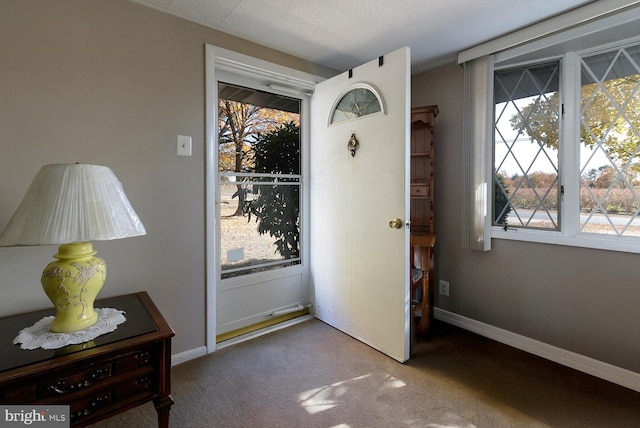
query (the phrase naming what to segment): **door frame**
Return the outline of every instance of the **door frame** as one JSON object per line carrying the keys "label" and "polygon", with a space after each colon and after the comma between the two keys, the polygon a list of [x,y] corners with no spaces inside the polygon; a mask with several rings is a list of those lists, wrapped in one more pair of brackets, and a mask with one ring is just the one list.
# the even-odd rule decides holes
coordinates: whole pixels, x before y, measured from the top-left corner
{"label": "door frame", "polygon": [[[301,157],[303,174],[309,171],[310,165],[309,149],[310,145],[310,97],[316,84],[325,78],[207,44],[205,49],[205,215],[206,311],[206,344],[208,354],[217,350],[216,304],[217,287],[219,272],[219,254],[217,254],[218,240],[216,195],[217,189],[217,173],[218,91],[217,78],[222,72],[271,84],[268,91],[289,96],[295,91],[302,100],[301,107]],[[301,232],[302,256],[303,281],[308,284],[310,280],[309,251],[309,208],[310,204],[309,181],[303,176],[301,210],[303,228]],[[309,299],[313,300],[309,286]]]}

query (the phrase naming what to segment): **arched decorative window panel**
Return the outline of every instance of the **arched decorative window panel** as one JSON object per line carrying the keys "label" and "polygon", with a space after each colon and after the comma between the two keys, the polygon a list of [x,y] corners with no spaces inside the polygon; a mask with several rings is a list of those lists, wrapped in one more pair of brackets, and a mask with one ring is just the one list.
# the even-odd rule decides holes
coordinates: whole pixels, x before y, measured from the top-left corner
{"label": "arched decorative window panel", "polygon": [[384,102],[378,90],[372,85],[365,83],[359,83],[352,86],[339,97],[337,99],[333,106],[329,120],[330,125],[358,118],[368,115],[383,112],[381,113],[386,114]]}

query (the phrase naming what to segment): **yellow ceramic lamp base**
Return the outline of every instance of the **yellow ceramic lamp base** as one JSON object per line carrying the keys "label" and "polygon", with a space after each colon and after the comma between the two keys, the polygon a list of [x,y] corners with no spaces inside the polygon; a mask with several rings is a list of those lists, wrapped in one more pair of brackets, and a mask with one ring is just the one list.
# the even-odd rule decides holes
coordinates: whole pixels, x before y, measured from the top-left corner
{"label": "yellow ceramic lamp base", "polygon": [[94,301],[103,285],[106,277],[106,263],[100,258],[96,256],[91,243],[86,242],[59,245],[58,253],[54,255],[57,260],[48,264],[42,275],[41,282],[44,290],[56,309],[56,314],[51,326],[51,331],[59,333],[66,333],[81,330],[94,324],[98,317],[94,309]]}

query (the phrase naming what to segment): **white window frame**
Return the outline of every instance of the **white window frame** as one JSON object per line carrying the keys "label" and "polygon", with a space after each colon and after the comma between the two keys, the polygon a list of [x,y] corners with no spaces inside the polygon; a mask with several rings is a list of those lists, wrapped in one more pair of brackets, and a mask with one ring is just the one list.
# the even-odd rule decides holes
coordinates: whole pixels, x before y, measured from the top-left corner
{"label": "white window frame", "polygon": [[[560,213],[561,231],[552,231],[511,228],[507,231],[497,226],[485,226],[485,240],[502,239],[640,253],[640,238],[634,237],[579,233],[579,161],[579,136],[580,56],[640,41],[636,31],[640,23],[640,1],[628,2],[612,0],[593,3],[459,53],[458,63],[468,63],[483,56],[489,58],[491,66],[486,84],[489,89],[488,94],[492,101],[494,70],[502,68],[538,63],[557,59],[561,60],[561,101],[564,105],[564,113],[561,118],[560,136],[559,155],[560,184],[564,186],[563,207]],[[471,143],[479,150],[480,145],[484,145],[485,155],[490,161],[491,167],[486,169],[484,179],[476,180],[470,184],[486,183],[487,197],[483,200],[479,198],[468,214],[463,217],[463,231],[469,228],[469,220],[476,214],[492,217],[493,173],[493,102],[489,102],[491,108],[486,111],[486,138]],[[464,198],[469,198],[468,189],[463,189]],[[490,250],[490,244],[486,245],[481,250]]]}
{"label": "white window frame", "polygon": [[516,65],[531,65],[559,59],[561,66],[560,99],[564,107],[564,113],[560,119],[559,169],[560,183],[565,189],[560,214],[561,231],[537,230],[509,226],[507,231],[498,226],[491,226],[491,238],[575,246],[636,253],[640,253],[640,237],[622,236],[579,232],[579,184],[580,166],[579,139],[580,125],[579,121],[581,76],[580,60],[582,56],[604,52],[627,45],[640,43],[640,37],[633,38],[610,43],[604,45],[567,53],[557,58],[544,58],[524,64],[503,64],[495,67],[495,71]]}
{"label": "white window frame", "polygon": [[[523,68],[548,63],[559,62],[559,81],[560,105],[564,104],[564,87],[571,83],[563,80],[563,69],[564,67],[563,58],[541,58],[543,59],[525,63],[511,64],[495,67],[491,73],[491,77],[495,79],[495,73],[504,69]],[[559,187],[563,185],[562,174],[563,168],[562,159],[567,159],[565,146],[562,132],[564,119],[564,115],[560,113],[558,121],[559,134],[558,157]],[[567,199],[558,190],[558,202],[559,212],[558,221],[562,231],[564,220],[564,215],[565,211],[564,204]],[[491,123],[490,131],[491,136],[490,140],[495,146],[495,102],[492,98]],[[558,233],[558,230],[535,229],[506,225],[509,231],[519,230],[536,231],[547,233]],[[492,229],[492,237],[494,237],[493,230],[502,230],[504,233],[504,226],[493,226],[495,215],[493,211],[494,206],[491,203],[490,218],[490,222]],[[489,188],[492,193],[489,201],[493,202],[494,177],[492,174]],[[493,172],[495,168],[495,160],[492,155],[490,170]],[[493,96],[494,88],[493,86],[491,96]],[[494,146],[492,152],[495,157]]]}

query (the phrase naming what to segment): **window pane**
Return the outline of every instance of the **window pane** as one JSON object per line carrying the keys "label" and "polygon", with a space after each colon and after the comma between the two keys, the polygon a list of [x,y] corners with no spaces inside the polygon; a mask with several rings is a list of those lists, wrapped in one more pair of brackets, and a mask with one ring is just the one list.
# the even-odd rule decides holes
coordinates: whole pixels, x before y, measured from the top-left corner
{"label": "window pane", "polygon": [[580,232],[630,236],[640,236],[640,222],[637,218],[640,208],[640,108],[640,46],[633,46],[582,58],[580,150]]}
{"label": "window pane", "polygon": [[559,197],[558,140],[559,118],[559,62],[549,63],[496,72],[494,83],[494,169],[495,173],[494,186],[493,225],[536,228],[559,230]]}
{"label": "window pane", "polygon": [[[284,185],[259,185],[242,183],[244,184],[221,184],[221,258],[222,278],[282,267],[300,263],[299,240],[299,196],[300,188],[298,184]],[[239,186],[246,194],[243,216],[235,215],[236,205],[235,199]],[[277,229],[276,237],[270,232]],[[261,217],[255,215],[258,210]]]}
{"label": "window pane", "polygon": [[356,88],[344,95],[337,105],[332,115],[331,123],[337,123],[375,113],[381,111],[381,107],[380,102],[375,94],[370,90],[366,88]]}
{"label": "window pane", "polygon": [[300,249],[299,245],[301,172],[299,115],[300,111],[300,101],[279,95],[219,82],[219,183],[221,276],[225,278],[293,265],[300,263]]}

